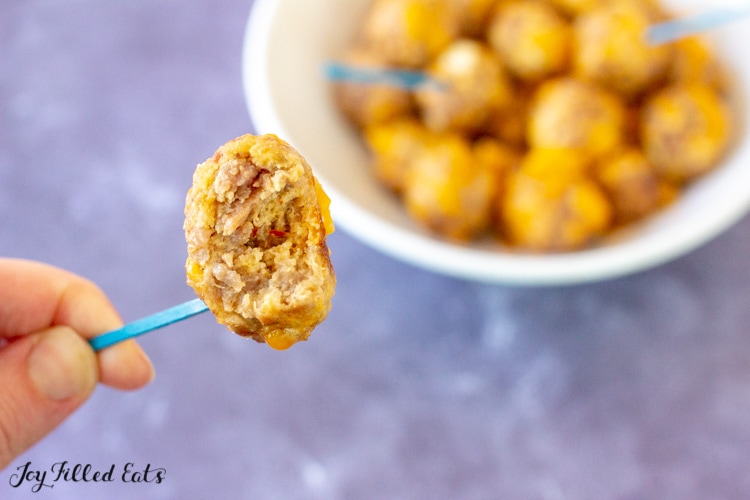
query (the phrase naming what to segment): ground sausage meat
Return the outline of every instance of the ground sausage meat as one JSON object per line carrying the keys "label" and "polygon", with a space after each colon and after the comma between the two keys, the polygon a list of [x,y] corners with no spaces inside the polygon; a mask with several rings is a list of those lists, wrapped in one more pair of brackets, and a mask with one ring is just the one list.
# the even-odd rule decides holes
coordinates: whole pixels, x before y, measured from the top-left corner
{"label": "ground sausage meat", "polygon": [[239,335],[251,337],[279,349],[287,348],[296,342],[307,339],[314,327],[324,320],[330,308],[336,282],[325,237],[332,229],[327,211],[327,199],[314,178],[310,166],[300,154],[287,143],[272,135],[258,136],[244,135],[221,146],[212,157],[197,167],[186,200],[184,227],[188,246],[187,281],[222,323]]}

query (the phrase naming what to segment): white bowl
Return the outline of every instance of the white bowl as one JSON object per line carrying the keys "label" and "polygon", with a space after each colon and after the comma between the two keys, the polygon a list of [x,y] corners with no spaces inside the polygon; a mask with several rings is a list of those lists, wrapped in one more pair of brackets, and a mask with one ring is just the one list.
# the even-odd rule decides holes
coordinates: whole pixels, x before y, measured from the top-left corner
{"label": "white bowl", "polygon": [[[258,133],[274,133],[289,142],[307,158],[332,200],[333,217],[338,226],[365,243],[387,254],[417,266],[456,277],[488,282],[533,285],[571,284],[606,279],[639,271],[666,262],[707,242],[741,218],[750,206],[750,145],[747,128],[743,126],[734,147],[721,166],[688,189],[674,205],[638,226],[611,236],[599,247],[570,253],[549,255],[531,255],[501,250],[496,244],[480,243],[469,245],[454,244],[435,237],[412,221],[398,202],[375,181],[368,168],[367,155],[355,132],[343,119],[331,101],[329,85],[322,72],[323,63],[337,56],[349,44],[370,0],[255,0],[248,22],[243,51],[243,83],[251,119]],[[750,87],[750,63],[745,62],[744,51],[750,44],[750,31],[741,21],[712,32],[723,60],[732,68],[739,93],[743,96]],[[709,0],[674,1],[665,3],[683,11],[712,6]],[[735,110],[744,124],[746,101],[737,98]]]}

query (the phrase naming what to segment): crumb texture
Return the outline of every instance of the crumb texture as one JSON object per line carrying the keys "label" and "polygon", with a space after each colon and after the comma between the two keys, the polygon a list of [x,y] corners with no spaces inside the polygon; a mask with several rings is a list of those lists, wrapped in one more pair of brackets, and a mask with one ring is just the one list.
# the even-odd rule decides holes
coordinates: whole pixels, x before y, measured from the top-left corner
{"label": "crumb texture", "polygon": [[326,227],[311,167],[295,149],[274,135],[244,135],[226,143],[211,158],[197,166],[186,201],[184,226],[188,249],[186,266],[188,283],[222,323],[239,335],[248,336],[280,350],[309,337],[312,330],[327,317],[335,287],[335,278],[326,241]]}

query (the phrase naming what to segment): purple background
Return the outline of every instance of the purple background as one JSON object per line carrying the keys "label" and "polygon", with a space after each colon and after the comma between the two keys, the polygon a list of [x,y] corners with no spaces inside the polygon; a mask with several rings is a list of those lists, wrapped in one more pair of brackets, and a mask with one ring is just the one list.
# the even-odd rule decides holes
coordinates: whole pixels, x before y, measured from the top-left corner
{"label": "purple background", "polygon": [[[750,222],[747,218],[712,243],[672,263],[632,277],[584,286],[530,289],[469,283],[428,273],[375,253],[339,230],[330,240],[339,283],[332,312],[310,341],[281,353],[234,336],[206,314],[144,337],[141,342],[154,361],[158,376],[146,390],[124,394],[103,387],[64,425],[0,473],[0,498],[27,498],[29,491],[10,488],[9,475],[28,460],[40,469],[62,460],[106,469],[129,462],[167,469],[163,484],[59,483],[38,498],[208,498],[222,493],[225,498],[345,499],[352,498],[530,498],[539,499],[662,498],[689,499],[750,497],[750,435]],[[182,0],[76,1],[5,0],[0,8],[0,254],[41,260],[78,272],[100,284],[128,321],[192,298],[184,277],[183,201],[194,168],[226,140],[252,130],[241,89],[241,44],[251,0]]]}

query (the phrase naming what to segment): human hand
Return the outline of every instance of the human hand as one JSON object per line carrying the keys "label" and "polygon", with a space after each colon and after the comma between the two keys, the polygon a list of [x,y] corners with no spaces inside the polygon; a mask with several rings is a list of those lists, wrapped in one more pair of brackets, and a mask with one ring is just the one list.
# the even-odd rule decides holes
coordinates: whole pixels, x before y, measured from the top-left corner
{"label": "human hand", "polygon": [[0,258],[0,382],[0,471],[17,456],[54,429],[90,396],[98,382],[121,390],[133,390],[146,385],[153,377],[153,368],[148,358],[135,341],[129,340],[95,353],[85,339],[121,326],[122,322],[114,308],[102,291],[90,281],[55,267],[35,262]]}

